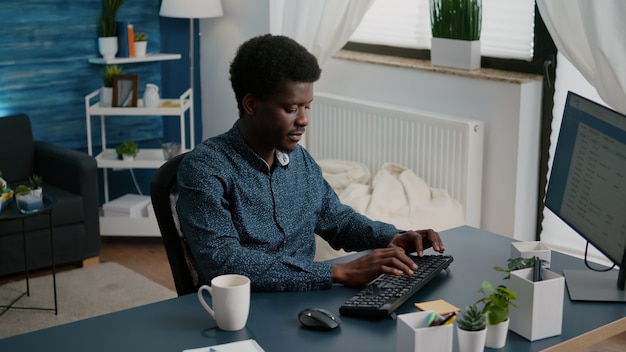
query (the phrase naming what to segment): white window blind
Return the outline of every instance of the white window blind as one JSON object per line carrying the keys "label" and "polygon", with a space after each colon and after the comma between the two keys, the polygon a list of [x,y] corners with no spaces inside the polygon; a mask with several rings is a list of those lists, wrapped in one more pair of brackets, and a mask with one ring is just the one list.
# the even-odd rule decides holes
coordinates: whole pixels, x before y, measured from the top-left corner
{"label": "white window blind", "polygon": [[[430,42],[431,38],[429,0],[376,0],[364,17],[360,25],[350,39],[352,42],[420,49],[430,49]],[[532,61],[533,55],[534,17],[534,0],[482,0],[483,10],[483,18],[481,36],[481,52],[482,56]]]}

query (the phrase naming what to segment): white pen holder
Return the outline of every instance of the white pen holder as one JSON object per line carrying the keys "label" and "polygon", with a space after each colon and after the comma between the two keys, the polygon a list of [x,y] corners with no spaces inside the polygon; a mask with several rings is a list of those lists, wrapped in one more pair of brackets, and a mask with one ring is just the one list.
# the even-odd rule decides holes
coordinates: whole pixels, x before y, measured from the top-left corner
{"label": "white pen holder", "polygon": [[453,324],[427,327],[428,319],[431,313],[429,310],[421,312],[401,314],[397,316],[397,352],[439,351],[442,352],[451,352],[453,344]]}
{"label": "white pen holder", "polygon": [[533,268],[511,271],[510,284],[510,289],[516,292],[517,296],[516,304],[518,308],[512,307],[509,311],[510,322],[509,329],[529,340],[533,341],[561,334],[562,324],[565,282],[564,277],[545,268],[541,269],[542,281],[533,282]]}

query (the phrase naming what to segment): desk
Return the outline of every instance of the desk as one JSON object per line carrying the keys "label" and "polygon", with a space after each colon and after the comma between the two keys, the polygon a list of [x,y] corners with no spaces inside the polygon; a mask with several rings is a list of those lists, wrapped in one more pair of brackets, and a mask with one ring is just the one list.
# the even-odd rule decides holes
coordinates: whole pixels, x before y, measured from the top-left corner
{"label": "desk", "polygon": [[[7,305],[0,306],[3,310],[0,312],[0,316],[10,309],[50,310],[55,312],[55,316],[58,312],[57,296],[56,287],[56,268],[54,254],[54,241],[52,219],[52,211],[56,201],[52,198],[44,195],[42,202],[43,204],[41,208],[34,212],[22,214],[18,207],[16,200],[0,213],[0,221],[10,221],[17,220],[21,221],[21,228],[23,244],[24,265],[25,275],[26,291],[14,299]],[[15,304],[23,297],[30,294],[28,258],[26,239],[26,225],[25,223],[28,218],[41,215],[47,215],[49,220],[48,225],[49,234],[53,284],[54,304],[54,308],[32,307],[16,306]]]}
{"label": "desk", "polygon": [[[268,352],[293,351],[362,351],[395,352],[396,338],[396,320],[371,321],[342,316],[343,322],[340,328],[329,332],[320,332],[301,329],[296,314],[305,307],[318,306],[336,311],[343,302],[359,290],[337,286],[330,290],[288,293],[256,293],[252,294],[250,315],[246,328],[237,332],[226,332],[217,330],[213,321],[200,305],[195,294],[188,295],[94,318],[0,340],[0,351],[30,351],[57,350],[66,352],[77,351],[176,351],[251,338],[256,340]],[[415,311],[411,303],[442,298],[460,307],[473,303],[480,297],[476,292],[484,278],[498,284],[502,282],[503,274],[492,269],[493,265],[505,265],[510,253],[511,239],[464,226],[441,233],[448,253],[454,256],[450,274],[442,273],[396,312],[403,313]],[[626,304],[571,302],[565,291],[563,326],[562,335],[531,343],[509,330],[507,345],[498,351],[538,351],[626,316]],[[551,267],[555,272],[566,268],[581,269],[585,266],[581,260],[558,253],[553,253]]]}

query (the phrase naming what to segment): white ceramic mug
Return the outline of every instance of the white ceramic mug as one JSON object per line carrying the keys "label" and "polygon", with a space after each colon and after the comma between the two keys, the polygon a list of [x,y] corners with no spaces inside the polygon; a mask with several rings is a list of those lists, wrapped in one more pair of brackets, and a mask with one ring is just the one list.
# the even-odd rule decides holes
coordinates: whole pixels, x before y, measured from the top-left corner
{"label": "white ceramic mug", "polygon": [[[250,279],[244,276],[235,274],[229,274],[216,277],[211,280],[211,285],[204,285],[199,288],[198,293],[198,298],[201,304],[215,320],[219,329],[229,331],[236,331],[244,328],[248,317],[250,302]],[[203,291],[207,291],[211,295],[213,308],[208,305],[203,296]]]}

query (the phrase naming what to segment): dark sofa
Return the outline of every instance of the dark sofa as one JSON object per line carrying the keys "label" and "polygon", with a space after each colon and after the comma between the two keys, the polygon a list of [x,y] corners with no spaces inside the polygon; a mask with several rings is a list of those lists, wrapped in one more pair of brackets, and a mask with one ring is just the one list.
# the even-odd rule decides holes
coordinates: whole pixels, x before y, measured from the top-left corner
{"label": "dark sofa", "polygon": [[[0,168],[7,183],[14,189],[20,184],[28,184],[29,177],[35,174],[43,177],[43,194],[53,197],[56,201],[53,213],[53,227],[56,264],[80,263],[98,263],[100,254],[100,241],[97,166],[95,159],[88,154],[40,141],[33,141],[30,119],[24,113],[0,118]],[[24,271],[23,244],[21,234],[21,222],[17,220],[0,222],[0,276]],[[49,247],[48,216],[36,216],[28,219],[26,223],[29,270],[51,266]],[[16,206],[14,201],[10,206]]]}

